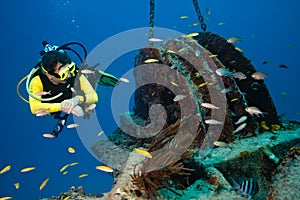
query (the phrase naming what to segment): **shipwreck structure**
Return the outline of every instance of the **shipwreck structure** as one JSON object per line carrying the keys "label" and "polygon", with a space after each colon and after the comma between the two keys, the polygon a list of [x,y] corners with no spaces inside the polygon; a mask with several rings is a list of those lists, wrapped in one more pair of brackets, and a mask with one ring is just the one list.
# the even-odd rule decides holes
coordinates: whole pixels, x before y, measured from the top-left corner
{"label": "shipwreck structure", "polygon": [[[184,35],[178,38],[169,38],[155,48],[150,41],[149,46],[141,48],[135,59],[134,75],[136,88],[134,95],[134,107],[132,113],[123,113],[120,117],[120,127],[107,138],[119,148],[131,152],[126,155],[118,156],[110,151],[104,151],[107,141],[98,141],[92,148],[93,153],[109,166],[113,166],[115,162],[125,161],[114,174],[115,183],[110,191],[102,198],[119,200],[168,199],[225,199],[242,198],[238,195],[230,193],[230,177],[257,178],[261,189],[257,195],[257,199],[265,199],[269,193],[269,197],[273,198],[268,190],[272,174],[279,162],[279,158],[287,153],[288,149],[300,142],[298,132],[287,138],[276,136],[278,130],[290,125],[283,122],[277,113],[274,103],[264,82],[263,78],[255,78],[256,69],[244,55],[242,51],[219,35],[207,31],[197,0],[192,0],[203,31]],[[150,0],[150,38],[153,38],[154,24],[154,1]],[[151,157],[139,154],[133,151],[136,147],[150,153]],[[265,140],[271,140],[267,145]]]}
{"label": "shipwreck structure", "polygon": [[[124,165],[121,170],[115,173],[115,185],[105,198],[110,199],[179,199],[192,198],[185,195],[186,189],[196,184],[200,187],[204,187],[198,180],[204,181],[207,188],[211,187],[211,196],[224,190],[228,192],[230,188],[230,176],[258,178],[261,189],[258,195],[258,199],[264,199],[267,195],[272,173],[276,168],[280,157],[285,155],[288,149],[300,142],[298,133],[294,134],[289,138],[277,135],[277,131],[291,125],[284,123],[277,114],[276,108],[263,80],[258,80],[251,77],[256,71],[250,61],[227,40],[215,34],[208,32],[204,32],[178,38],[173,38],[163,41],[160,46],[156,47],[149,46],[141,49],[135,60],[134,76],[137,88],[134,95],[135,104],[133,113],[125,113],[120,116],[121,125],[115,132],[108,136],[109,140],[121,148],[133,152],[126,157],[104,152],[106,142],[98,141],[92,148],[93,152],[109,165],[118,160],[124,159]],[[247,108],[252,106],[259,108],[266,114],[252,114],[247,112]],[[135,153],[134,148],[146,149],[152,156],[151,158]],[[247,77],[241,80],[232,76],[232,72],[241,72]],[[236,122],[243,116],[247,116],[243,127],[236,131],[241,125]],[[219,107],[215,109],[203,107],[203,103],[208,103]],[[228,70],[230,74],[217,74],[219,68]],[[242,198],[231,193],[227,198]],[[217,147],[216,141],[228,146]],[[209,123],[212,119],[219,123]],[[264,140],[270,140],[267,145]],[[170,192],[177,197],[171,197]],[[293,130],[298,126],[292,125]],[[157,131],[157,126],[162,127]]]}

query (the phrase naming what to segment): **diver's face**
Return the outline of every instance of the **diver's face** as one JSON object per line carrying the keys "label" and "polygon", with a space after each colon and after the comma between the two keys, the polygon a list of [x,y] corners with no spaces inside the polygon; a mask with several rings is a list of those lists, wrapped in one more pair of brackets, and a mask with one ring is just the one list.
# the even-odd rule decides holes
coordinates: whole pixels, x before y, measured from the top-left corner
{"label": "diver's face", "polygon": [[[64,80],[60,80],[60,78],[56,77],[55,76],[48,73],[46,75],[52,83],[56,85],[60,84],[64,84],[67,82]],[[55,67],[54,69],[54,73],[59,74],[59,72],[64,70],[66,67],[66,66],[59,62],[58,62]]]}

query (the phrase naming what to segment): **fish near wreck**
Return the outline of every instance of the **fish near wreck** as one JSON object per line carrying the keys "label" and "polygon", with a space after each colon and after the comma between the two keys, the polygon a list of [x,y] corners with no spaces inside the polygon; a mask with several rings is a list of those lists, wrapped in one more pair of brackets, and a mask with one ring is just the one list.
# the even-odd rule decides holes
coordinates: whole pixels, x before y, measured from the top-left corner
{"label": "fish near wreck", "polygon": [[233,185],[231,189],[236,191],[243,196],[247,196],[248,198],[248,200],[251,200],[254,195],[259,191],[259,186],[256,179],[252,178],[246,179],[242,179],[242,181],[240,183],[236,181],[232,178],[231,178]]}
{"label": "fish near wreck", "polygon": [[257,115],[262,115],[263,117],[263,112],[258,109],[257,107],[252,106],[250,107],[245,108],[246,112],[250,113],[249,114],[255,115],[259,116]]}
{"label": "fish near wreck", "polygon": [[235,122],[236,126],[238,124],[240,124],[247,120],[248,117],[246,116],[242,116],[242,118],[241,116],[237,122]]}
{"label": "fish near wreck", "polygon": [[225,68],[219,68],[216,70],[216,74],[220,76],[232,76],[233,74],[233,73],[229,71]]}
{"label": "fish near wreck", "polygon": [[209,103],[201,103],[201,106],[206,108],[213,109],[219,109],[219,107]]}
{"label": "fish near wreck", "polygon": [[234,74],[233,72],[233,77],[238,79],[241,80],[246,79],[247,78],[245,74],[241,72],[235,72]]}
{"label": "fish near wreck", "polygon": [[252,74],[251,77],[257,80],[263,80],[268,76],[264,73],[260,72],[256,72]]}
{"label": "fish near wreck", "polygon": [[243,123],[237,127],[233,132],[233,134],[234,134],[244,129],[247,125],[247,123]]}

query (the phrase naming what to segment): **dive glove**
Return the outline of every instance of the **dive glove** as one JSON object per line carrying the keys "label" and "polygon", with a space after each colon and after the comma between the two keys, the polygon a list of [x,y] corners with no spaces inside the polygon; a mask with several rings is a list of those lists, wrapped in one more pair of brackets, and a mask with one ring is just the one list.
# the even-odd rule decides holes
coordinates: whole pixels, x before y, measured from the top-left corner
{"label": "dive glove", "polygon": [[70,114],[74,107],[78,105],[80,101],[79,97],[77,95],[76,97],[69,99],[65,99],[67,100],[62,101],[61,106],[61,110],[66,113],[69,114]]}
{"label": "dive glove", "polygon": [[98,82],[100,85],[107,86],[112,86],[114,87],[118,84],[119,80],[119,79],[112,75],[104,72],[100,70],[96,70],[98,71],[95,71],[96,80],[98,80]]}
{"label": "dive glove", "polygon": [[72,110],[71,113],[77,116],[78,117],[82,117],[84,115],[84,111],[83,110],[80,106],[76,105]]}

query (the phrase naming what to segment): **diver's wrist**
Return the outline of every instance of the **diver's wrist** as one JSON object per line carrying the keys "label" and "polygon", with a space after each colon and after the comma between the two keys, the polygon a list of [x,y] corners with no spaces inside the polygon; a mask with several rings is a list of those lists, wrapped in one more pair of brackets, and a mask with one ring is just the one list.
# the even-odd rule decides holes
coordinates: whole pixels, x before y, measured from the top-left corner
{"label": "diver's wrist", "polygon": [[83,100],[85,100],[83,96],[79,95],[78,95],[75,97],[79,99],[79,104],[86,102]]}

